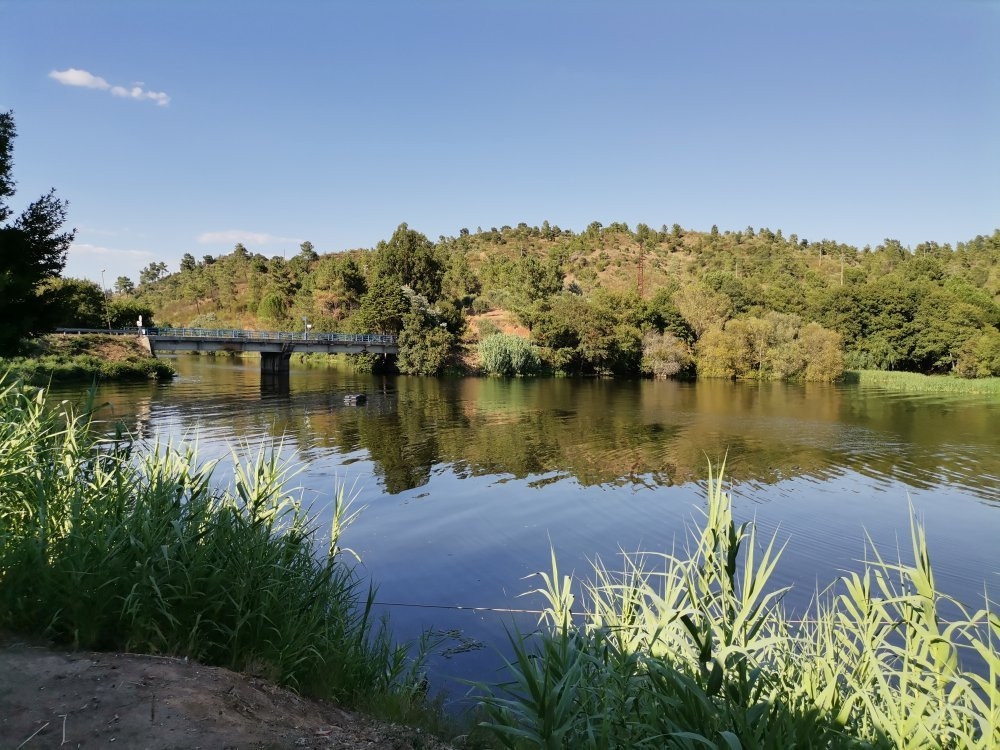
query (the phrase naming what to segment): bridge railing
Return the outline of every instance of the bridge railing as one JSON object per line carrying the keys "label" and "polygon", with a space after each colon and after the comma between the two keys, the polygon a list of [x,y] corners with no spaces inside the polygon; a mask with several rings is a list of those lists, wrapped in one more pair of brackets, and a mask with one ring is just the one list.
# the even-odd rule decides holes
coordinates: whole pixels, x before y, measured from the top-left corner
{"label": "bridge railing", "polygon": [[353,344],[369,344],[396,345],[396,337],[382,334],[355,334],[311,332],[307,335],[303,332],[265,331],[234,329],[214,329],[194,328],[150,327],[140,329],[144,335],[184,338],[223,339],[238,341],[281,341],[306,343],[313,342]]}
{"label": "bridge railing", "polygon": [[139,335],[139,328],[135,327],[125,328],[96,328],[74,327],[57,327],[54,332],[65,334],[94,334],[117,335]]}

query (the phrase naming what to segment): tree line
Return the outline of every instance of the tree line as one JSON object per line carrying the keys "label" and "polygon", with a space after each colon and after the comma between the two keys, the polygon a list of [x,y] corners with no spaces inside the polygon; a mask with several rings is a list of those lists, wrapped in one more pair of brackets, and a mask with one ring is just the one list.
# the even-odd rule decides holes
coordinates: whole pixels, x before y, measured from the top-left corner
{"label": "tree line", "polygon": [[433,241],[404,224],[373,249],[320,254],[307,242],[290,258],[252,253],[242,244],[226,255],[183,258],[179,272],[169,275],[161,263],[146,267],[136,290],[125,294],[156,310],[161,318],[184,324],[300,328],[307,320],[314,330],[391,333],[400,336],[400,371],[429,374],[471,365],[502,374],[537,372],[632,376],[834,379],[845,369],[890,369],[980,377],[1000,374],[1000,230],[953,246],[925,242],[909,250],[893,239],[864,249],[827,240],[815,242],[768,229],[696,232],[679,227],[592,223],[580,234],[545,223],[541,225],[478,229]]}

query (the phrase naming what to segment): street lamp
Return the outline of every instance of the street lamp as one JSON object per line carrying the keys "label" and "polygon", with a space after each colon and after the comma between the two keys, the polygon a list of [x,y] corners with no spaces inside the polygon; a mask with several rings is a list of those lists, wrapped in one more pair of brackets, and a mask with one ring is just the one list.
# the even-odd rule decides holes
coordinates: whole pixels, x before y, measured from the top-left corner
{"label": "street lamp", "polygon": [[102,294],[104,298],[104,302],[106,317],[106,321],[109,333],[111,332],[111,323],[107,289],[105,283],[105,275],[106,269],[102,269],[101,274],[102,284],[101,282]]}
{"label": "street lamp", "polygon": [[308,341],[308,331],[312,328],[312,324],[308,323],[308,318],[304,315],[302,319],[304,324],[304,338]]}

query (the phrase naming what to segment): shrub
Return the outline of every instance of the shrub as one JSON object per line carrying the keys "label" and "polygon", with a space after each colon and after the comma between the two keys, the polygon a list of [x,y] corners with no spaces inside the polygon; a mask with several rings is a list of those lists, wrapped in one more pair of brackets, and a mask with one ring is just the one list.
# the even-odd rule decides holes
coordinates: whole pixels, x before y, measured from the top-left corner
{"label": "shrub", "polygon": [[443,324],[436,324],[436,318],[428,318],[419,313],[413,313],[405,317],[404,326],[398,337],[399,353],[397,360],[397,366],[400,372],[408,374],[431,375],[439,374],[446,366],[450,360],[455,343],[455,336]]}
{"label": "shrub", "polygon": [[840,378],[844,371],[844,362],[842,338],[838,333],[824,328],[814,321],[801,328],[798,338],[805,363],[803,374],[804,380],[831,382]]}
{"label": "shrub", "polygon": [[537,348],[526,339],[515,335],[498,333],[485,338],[479,342],[479,353],[483,368],[488,374],[508,377],[518,375],[527,375],[538,371],[540,364]]}
{"label": "shrub", "polygon": [[713,328],[705,332],[697,344],[698,376],[765,380],[772,379],[801,379],[813,381],[832,381],[841,377],[844,370],[844,361],[841,336],[813,322],[803,326],[796,315],[768,312],[762,317],[751,317],[729,320],[723,328]]}
{"label": "shrub", "polygon": [[642,343],[642,368],[643,372],[659,379],[674,377],[689,368],[692,362],[687,346],[675,336],[667,332],[662,333],[650,332],[643,336]]}
{"label": "shrub", "polygon": [[487,319],[483,319],[479,321],[478,320],[477,329],[480,340],[481,340],[490,336],[501,333],[500,328],[491,320]]}
{"label": "shrub", "polygon": [[961,377],[970,378],[980,378],[1000,375],[1000,331],[990,325],[983,328],[980,334],[969,338],[959,349],[955,370]]}

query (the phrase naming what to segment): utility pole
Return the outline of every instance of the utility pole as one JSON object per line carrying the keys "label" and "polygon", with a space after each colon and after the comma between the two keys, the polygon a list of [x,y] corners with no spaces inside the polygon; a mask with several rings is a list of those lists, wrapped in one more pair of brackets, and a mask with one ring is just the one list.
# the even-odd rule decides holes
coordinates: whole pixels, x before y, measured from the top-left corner
{"label": "utility pole", "polygon": [[109,332],[111,331],[111,323],[107,291],[105,283],[105,275],[106,269],[102,269],[101,274],[102,284],[101,282],[102,295],[104,299],[104,303],[107,327]]}
{"label": "utility pole", "polygon": [[641,301],[644,297],[644,260],[645,250],[644,243],[640,242],[639,251],[638,278],[638,295]]}

